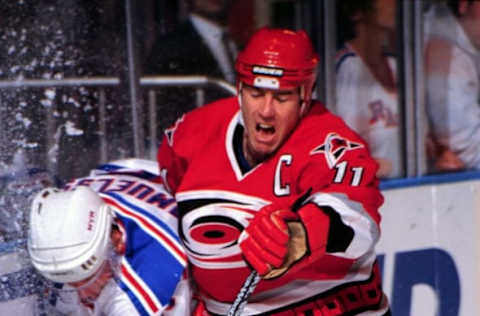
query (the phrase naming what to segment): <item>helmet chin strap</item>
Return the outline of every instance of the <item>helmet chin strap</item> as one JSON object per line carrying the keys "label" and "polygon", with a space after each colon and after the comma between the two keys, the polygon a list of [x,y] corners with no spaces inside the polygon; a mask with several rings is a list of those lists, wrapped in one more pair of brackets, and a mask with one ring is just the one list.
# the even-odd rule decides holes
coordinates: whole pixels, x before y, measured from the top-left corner
{"label": "helmet chin strap", "polygon": [[242,107],[242,103],[241,96],[243,84],[243,82],[239,80],[237,87],[237,96],[238,102],[240,106],[241,109]]}
{"label": "helmet chin strap", "polygon": [[307,112],[308,106],[306,102],[302,100],[301,102],[300,111],[300,118],[303,118],[304,116]]}
{"label": "helmet chin strap", "polygon": [[304,100],[306,100],[306,94],[305,85],[302,85],[300,88],[301,103],[300,110],[300,116],[302,119],[304,115],[305,116],[308,111],[311,101],[308,102],[308,103]]}

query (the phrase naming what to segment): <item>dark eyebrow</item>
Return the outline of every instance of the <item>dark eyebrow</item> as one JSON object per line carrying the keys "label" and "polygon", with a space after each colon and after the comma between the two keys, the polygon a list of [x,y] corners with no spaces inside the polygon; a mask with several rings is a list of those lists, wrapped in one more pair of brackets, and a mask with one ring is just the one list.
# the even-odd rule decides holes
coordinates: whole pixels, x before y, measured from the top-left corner
{"label": "dark eyebrow", "polygon": [[252,85],[244,84],[243,84],[245,88],[251,88],[252,89],[259,90],[261,89]]}
{"label": "dark eyebrow", "polygon": [[295,93],[297,91],[293,90],[287,90],[289,91],[282,90],[284,91],[280,90],[278,91],[274,91],[274,94],[281,95],[290,95]]}

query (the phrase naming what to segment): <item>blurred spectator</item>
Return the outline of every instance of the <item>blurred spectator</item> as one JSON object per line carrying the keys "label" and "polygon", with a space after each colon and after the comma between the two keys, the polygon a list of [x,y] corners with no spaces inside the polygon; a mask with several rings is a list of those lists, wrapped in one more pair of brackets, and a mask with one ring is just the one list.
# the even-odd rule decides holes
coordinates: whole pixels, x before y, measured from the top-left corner
{"label": "blurred spectator", "polygon": [[[144,65],[144,73],[148,75],[202,75],[225,80],[233,84],[235,79],[233,65],[233,61],[237,53],[236,43],[228,37],[228,21],[232,0],[187,0],[188,17],[183,23],[179,24],[175,30],[163,36],[158,36]],[[160,88],[157,96],[161,115],[159,115],[159,125],[162,130],[172,124],[175,118],[192,109],[196,102],[197,96],[192,88],[169,88]],[[216,87],[206,87],[202,104],[230,95]]]}
{"label": "blurred spectator", "polygon": [[436,155],[435,168],[442,171],[466,168],[480,168],[480,150],[477,145],[480,138],[480,104],[479,100],[480,58],[480,2],[469,0],[450,0],[443,4],[438,4],[432,7],[426,16],[427,30],[425,48],[425,59],[427,86],[427,112],[430,120],[433,139],[436,144]]}
{"label": "blurred spectator", "polygon": [[395,37],[395,21],[396,5],[395,0],[370,0],[366,1],[350,0],[339,0],[337,4],[337,20],[340,24],[339,29],[342,33],[344,44],[343,48],[338,52],[336,64],[337,73],[336,92],[336,111],[346,122],[350,126],[366,140],[370,147],[371,154],[379,164],[378,177],[383,178],[401,177],[402,173],[402,159],[399,134],[398,99],[396,81],[396,63],[395,58],[387,53],[393,45],[391,40]]}
{"label": "blurred spectator", "polygon": [[186,21],[178,26],[176,30],[165,36],[158,38],[150,54],[145,69],[148,73],[155,74],[197,74],[208,75],[225,79],[234,84],[234,73],[232,61],[236,56],[237,50],[235,43],[228,38],[227,22],[229,9],[233,0],[188,0],[188,7],[190,12]]}

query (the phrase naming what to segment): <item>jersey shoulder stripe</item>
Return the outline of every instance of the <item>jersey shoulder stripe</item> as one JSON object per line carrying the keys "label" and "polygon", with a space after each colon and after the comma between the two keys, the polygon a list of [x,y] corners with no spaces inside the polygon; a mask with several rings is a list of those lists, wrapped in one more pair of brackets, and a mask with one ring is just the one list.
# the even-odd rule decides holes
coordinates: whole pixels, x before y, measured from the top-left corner
{"label": "jersey shoulder stripe", "polygon": [[[120,286],[127,294],[137,310],[142,315],[152,315],[156,314],[163,309],[162,303],[160,302],[150,289],[135,272],[130,266],[126,260],[122,260],[121,269]],[[136,303],[139,302],[140,304]]]}
{"label": "jersey shoulder stripe", "polygon": [[164,246],[177,260],[180,263],[184,266],[186,266],[187,257],[180,243],[180,240],[177,233],[171,230],[171,228],[153,215],[154,214],[149,213],[137,206],[128,202],[116,193],[112,192],[106,194],[114,199],[104,197],[105,201],[116,208],[115,210],[119,216],[123,217],[123,220],[131,220],[136,222],[142,229],[144,231]]}
{"label": "jersey shoulder stripe", "polygon": [[337,73],[340,67],[348,58],[352,57],[356,57],[357,55],[349,45],[345,45],[336,53],[335,60],[335,68]]}

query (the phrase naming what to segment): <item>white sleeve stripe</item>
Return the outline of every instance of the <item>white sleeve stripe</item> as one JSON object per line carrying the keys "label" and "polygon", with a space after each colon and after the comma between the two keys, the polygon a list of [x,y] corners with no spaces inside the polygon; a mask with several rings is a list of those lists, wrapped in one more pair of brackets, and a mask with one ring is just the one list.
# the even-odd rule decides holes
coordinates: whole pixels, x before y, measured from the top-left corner
{"label": "white sleeve stripe", "polygon": [[191,190],[189,191],[184,191],[176,194],[177,203],[180,202],[198,199],[222,199],[232,201],[241,204],[256,205],[254,206],[262,207],[271,203],[264,199],[259,198],[255,196],[243,194],[237,192],[222,190]]}
{"label": "white sleeve stripe", "polygon": [[358,202],[351,201],[345,194],[337,193],[331,193],[327,194],[323,193],[314,193],[306,202],[312,202],[320,207],[327,206],[333,209],[340,217],[343,223],[354,230],[354,238],[344,253],[334,253],[334,255],[350,259],[354,259],[359,257],[371,250],[375,243],[378,241],[380,234],[379,228],[376,223],[364,209],[362,205]]}

